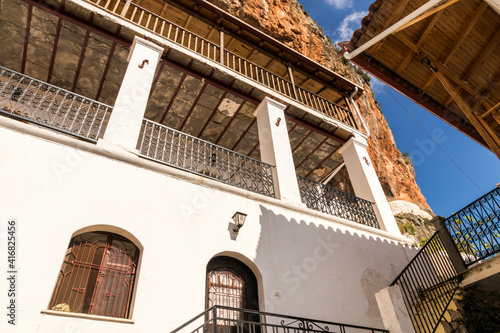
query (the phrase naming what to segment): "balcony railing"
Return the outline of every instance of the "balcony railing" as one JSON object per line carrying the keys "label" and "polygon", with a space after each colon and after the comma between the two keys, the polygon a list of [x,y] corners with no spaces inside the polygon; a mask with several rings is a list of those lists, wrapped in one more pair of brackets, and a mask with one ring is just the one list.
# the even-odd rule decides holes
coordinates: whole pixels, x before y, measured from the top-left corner
{"label": "balcony railing", "polygon": [[378,221],[373,208],[373,203],[312,180],[297,175],[302,200],[309,208],[323,212],[332,215],[380,229]]}
{"label": "balcony railing", "polygon": [[490,257],[496,255],[500,252],[500,188],[496,188],[458,212],[447,218],[444,222],[457,249],[461,253],[466,265],[469,266],[479,261]]}
{"label": "balcony railing", "polygon": [[273,166],[222,147],[148,120],[144,120],[144,128],[140,148],[140,155],[147,158],[200,175],[267,196],[275,197],[275,192],[272,173]]}
{"label": "balcony railing", "polygon": [[390,286],[399,285],[403,299],[415,329],[416,333],[433,333],[439,324],[448,306],[459,287],[460,279],[456,270],[447,252],[438,232],[436,232],[420,250],[393,282]]}
{"label": "balcony railing", "polygon": [[111,112],[112,107],[87,98],[69,91],[35,79],[28,76],[5,68],[0,66],[0,112],[16,118],[22,119],[94,142],[102,135],[101,131],[106,115]]}
{"label": "balcony railing", "polygon": [[93,3],[158,35],[185,48],[222,65],[287,97],[327,115],[356,129],[359,128],[351,111],[315,94],[304,89],[260,66],[227,50],[222,50],[222,58],[220,45],[214,43],[178,25],[167,20],[161,16],[129,1],[121,0],[86,0]]}
{"label": "balcony railing", "polygon": [[174,330],[171,333],[183,332],[188,333],[254,333],[261,332],[284,333],[326,333],[330,332],[355,333],[389,333],[389,331],[382,329],[338,323],[284,315],[245,309],[220,306],[215,306],[208,309]]}

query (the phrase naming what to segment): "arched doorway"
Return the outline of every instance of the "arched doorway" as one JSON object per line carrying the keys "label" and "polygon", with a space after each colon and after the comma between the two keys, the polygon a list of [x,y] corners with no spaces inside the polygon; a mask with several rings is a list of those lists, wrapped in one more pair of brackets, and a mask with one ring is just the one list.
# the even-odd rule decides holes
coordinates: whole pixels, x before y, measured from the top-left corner
{"label": "arched doorway", "polygon": [[[211,259],[207,265],[206,278],[206,307],[207,309],[213,306],[220,306],[240,309],[259,310],[257,280],[250,268],[240,261],[234,258],[226,256],[219,256]],[[247,312],[222,308],[217,309],[217,321],[218,331],[232,332],[231,327],[235,328],[240,320],[249,321],[259,323],[259,316],[250,314]],[[209,314],[209,320],[213,317]]]}

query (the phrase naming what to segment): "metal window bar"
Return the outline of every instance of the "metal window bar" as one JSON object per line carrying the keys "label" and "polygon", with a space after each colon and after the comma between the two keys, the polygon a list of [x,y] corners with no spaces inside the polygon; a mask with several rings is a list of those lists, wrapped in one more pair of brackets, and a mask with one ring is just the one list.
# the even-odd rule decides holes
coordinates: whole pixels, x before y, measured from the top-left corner
{"label": "metal window bar", "polygon": [[272,173],[273,166],[195,137],[154,122],[144,119],[143,134],[140,143],[140,155],[144,157],[200,175],[267,196],[275,197],[275,192]]}
{"label": "metal window bar", "polygon": [[[389,333],[388,330],[362,326],[304,318],[246,309],[235,308],[223,306],[214,306],[206,310],[172,331],[170,333],[184,332],[189,333],[254,333],[266,332],[279,333],[322,333],[331,332],[354,333]],[[239,313],[238,316],[225,317],[225,313]]]}
{"label": "metal window bar", "polygon": [[399,285],[403,298],[405,304],[414,327],[417,333],[433,333],[437,328],[446,310],[458,289],[460,282],[460,278],[446,250],[438,232],[436,232],[420,250],[391,284],[390,286]]}
{"label": "metal window bar", "polygon": [[[340,106],[300,87],[296,86],[298,95],[297,97],[293,92],[293,86],[291,82],[225,49],[221,55],[220,46],[179,26],[152,12],[131,2],[127,8],[124,0],[110,0],[103,5],[102,0],[87,0],[105,9],[163,37],[213,61],[219,62],[220,58],[224,59],[224,66],[273,90],[344,123],[356,129],[360,129],[351,111]],[[327,105],[336,112],[329,111],[320,105],[323,103]],[[158,25],[158,21],[163,22]],[[167,24],[168,29],[164,28]]]}
{"label": "metal window bar", "polygon": [[112,107],[69,91],[6,68],[0,65],[0,112],[15,118],[25,120],[75,136],[96,143],[98,138],[102,136],[104,131],[103,126],[107,116],[111,113]]}
{"label": "metal window bar", "polygon": [[[117,241],[109,237],[101,239],[81,239],[77,241],[73,239],[65,257],[51,301],[48,308],[55,311],[80,313],[119,318],[128,318],[137,265],[138,251],[134,245],[127,241]],[[91,235],[92,233],[82,235]]]}
{"label": "metal window bar", "polygon": [[497,255],[500,251],[500,188],[497,187],[491,191],[454,214],[447,218],[444,222],[451,237],[458,250],[462,256],[467,267],[480,261]]}
{"label": "metal window bar", "polygon": [[381,229],[373,208],[373,203],[368,201],[341,191],[332,187],[320,183],[301,176],[297,176],[302,200],[309,208],[356,222],[372,227]]}

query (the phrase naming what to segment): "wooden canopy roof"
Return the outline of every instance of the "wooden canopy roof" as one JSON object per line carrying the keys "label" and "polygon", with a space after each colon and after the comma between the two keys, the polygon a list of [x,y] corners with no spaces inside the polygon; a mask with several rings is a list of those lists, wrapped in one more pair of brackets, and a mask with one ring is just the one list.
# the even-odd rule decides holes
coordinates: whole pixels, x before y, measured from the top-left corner
{"label": "wooden canopy roof", "polygon": [[[342,43],[346,57],[378,78],[402,93],[462,132],[488,148],[500,158],[500,22],[499,0],[377,0],[369,7],[369,13],[362,21],[362,27],[355,31],[350,41]],[[419,15],[416,11],[425,5],[430,7]],[[363,44],[375,43],[367,48],[363,51]],[[414,19],[407,17],[413,13]]]}

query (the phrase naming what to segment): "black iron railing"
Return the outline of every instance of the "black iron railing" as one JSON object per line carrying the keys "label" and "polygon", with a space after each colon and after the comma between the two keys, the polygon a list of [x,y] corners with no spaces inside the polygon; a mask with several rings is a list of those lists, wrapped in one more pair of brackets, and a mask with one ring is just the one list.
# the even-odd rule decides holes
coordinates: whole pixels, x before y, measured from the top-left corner
{"label": "black iron railing", "polygon": [[173,333],[181,332],[192,333],[256,333],[261,332],[284,333],[300,333],[304,332],[317,333],[335,332],[350,333],[390,333],[387,330],[346,324],[297,317],[237,308],[233,308],[222,306],[214,306],[201,313],[192,319],[170,332]]}
{"label": "black iron railing", "polygon": [[87,98],[69,91],[35,79],[28,76],[5,68],[0,66],[0,112],[16,118],[22,119],[94,142],[102,135],[102,128],[106,115],[111,112],[112,107]]}
{"label": "black iron railing", "polygon": [[435,331],[459,286],[460,280],[456,269],[450,259],[438,232],[436,232],[420,250],[393,282],[390,286],[399,285],[407,309],[416,332],[419,333],[431,333]]}
{"label": "black iron railing", "polygon": [[445,220],[444,223],[448,230],[453,241],[467,266],[471,265],[479,261],[495,255],[500,252],[500,188],[496,188]]}
{"label": "black iron railing", "polygon": [[145,119],[143,134],[140,146],[140,155],[147,158],[197,174],[254,192],[266,195],[275,198],[275,192],[272,173],[273,166],[263,162],[189,135],[160,124]]}
{"label": "black iron railing", "polygon": [[323,212],[332,215],[380,229],[378,221],[373,208],[373,203],[312,180],[297,175],[302,200],[309,208]]}

